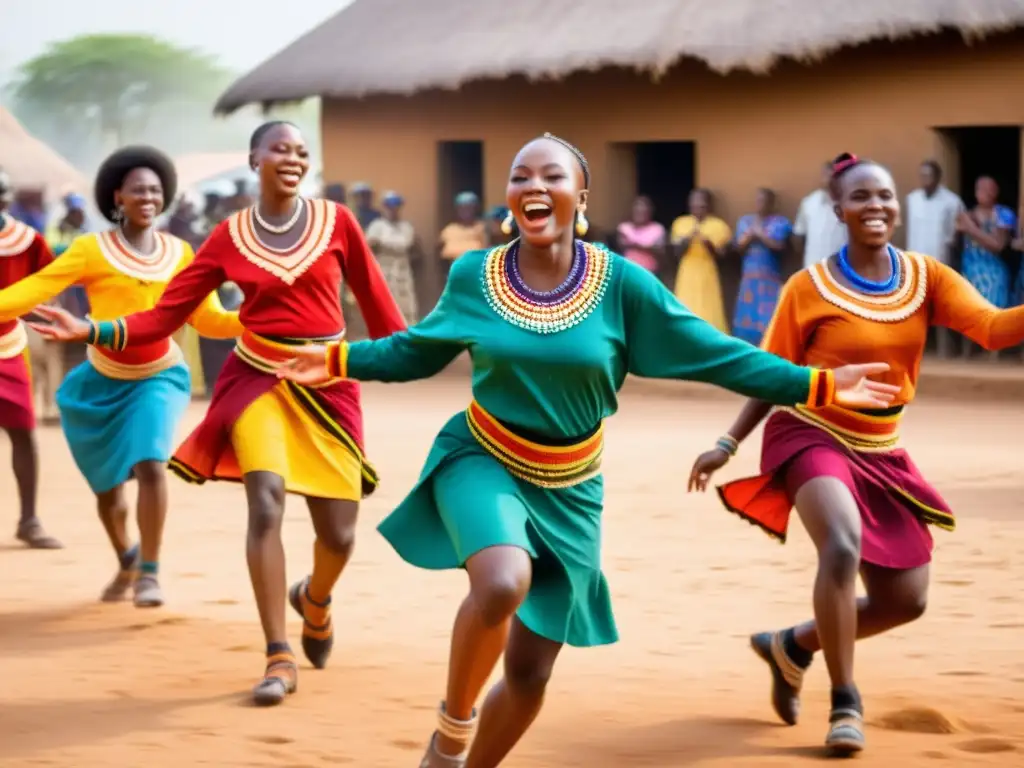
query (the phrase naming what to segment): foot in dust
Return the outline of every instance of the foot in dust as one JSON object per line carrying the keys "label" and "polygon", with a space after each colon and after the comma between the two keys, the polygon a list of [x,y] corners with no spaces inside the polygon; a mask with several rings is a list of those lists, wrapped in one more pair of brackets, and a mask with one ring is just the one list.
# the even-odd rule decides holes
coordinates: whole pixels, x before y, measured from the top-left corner
{"label": "foot in dust", "polygon": [[[4,549],[4,588],[0,603],[0,665],[5,671],[0,713],[0,765],[66,768],[178,768],[183,762],[212,766],[414,766],[424,748],[443,687],[451,618],[464,589],[463,575],[421,573],[399,561],[373,529],[413,482],[435,431],[469,398],[465,383],[445,378],[421,386],[364,388],[367,440],[385,482],[363,508],[356,554],[336,593],[335,618],[344,631],[328,670],[303,669],[301,690],[281,707],[267,712],[249,706],[249,688],[263,667],[262,644],[244,561],[245,506],[240,488],[229,483],[193,487],[173,480],[165,546],[164,609],[142,613],[129,603],[100,605],[95,598],[109,574],[111,557],[84,485],[57,430],[41,431],[43,464],[42,505],[67,548],[57,553]],[[679,483],[681,468],[735,416],[735,402],[626,392],[621,415],[609,422],[605,464],[607,493],[605,564],[614,594],[623,642],[612,648],[564,652],[540,720],[507,765],[612,768],[627,766],[789,766],[818,761],[827,724],[827,678],[820,664],[808,676],[800,725],[789,729],[776,723],[763,666],[745,647],[748,634],[765,626],[786,626],[808,617],[815,561],[812,548],[798,525],[784,549],[720,510],[714,497],[688,497]],[[1019,602],[1006,598],[1024,592],[1024,522],[1017,513],[1024,472],[1014,457],[1024,413],[994,406],[920,402],[907,418],[906,446],[962,516],[956,534],[938,533],[929,615],[916,624],[858,647],[858,680],[865,699],[869,748],[859,763],[873,766],[1010,765],[1024,749],[1024,663],[1019,652]],[[302,505],[290,499],[284,534],[292,580],[309,571],[313,534]],[[738,456],[731,477],[756,468],[756,449]],[[0,489],[9,498],[14,491],[10,473],[0,473]],[[300,624],[292,621],[292,644],[300,639]]]}

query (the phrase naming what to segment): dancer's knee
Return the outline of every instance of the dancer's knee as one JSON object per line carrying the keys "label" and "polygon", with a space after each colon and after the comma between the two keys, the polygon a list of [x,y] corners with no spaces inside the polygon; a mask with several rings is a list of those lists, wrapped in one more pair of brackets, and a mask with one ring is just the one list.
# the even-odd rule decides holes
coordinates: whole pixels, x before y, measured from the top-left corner
{"label": "dancer's knee", "polygon": [[913,622],[923,617],[927,609],[927,596],[924,592],[919,594],[909,595],[892,606],[889,609],[894,620],[900,624],[905,624]]}
{"label": "dancer's knee", "polygon": [[97,495],[97,510],[101,519],[115,520],[127,517],[129,511],[127,502],[124,496],[122,486],[118,486],[117,488]]}
{"label": "dancer's knee", "polygon": [[165,463],[157,461],[141,461],[132,468],[136,479],[138,483],[152,486],[157,485],[165,482],[166,476]]}
{"label": "dancer's knee", "polygon": [[250,539],[259,539],[271,535],[279,534],[283,519],[285,495],[283,479],[268,473],[260,473],[264,476],[254,477],[246,476],[246,491],[249,510],[248,521],[248,535]]}
{"label": "dancer's knee", "polygon": [[474,555],[466,564],[470,577],[471,597],[487,626],[497,626],[511,617],[523,602],[530,587],[532,566],[529,555],[521,549],[509,547],[495,547]]}
{"label": "dancer's knee", "polygon": [[348,556],[354,548],[358,508],[358,502],[333,500],[322,507],[310,505],[311,515],[318,542],[331,553],[340,556]]}
{"label": "dancer's knee", "polygon": [[841,529],[831,532],[819,551],[820,571],[835,583],[846,583],[856,578],[860,562],[860,539],[856,532]]}
{"label": "dancer's knee", "polygon": [[856,578],[860,563],[862,526],[858,507],[848,488],[838,478],[823,476],[807,481],[796,493],[796,509],[818,552],[819,560],[819,573],[835,583],[847,583]]}
{"label": "dancer's knee", "polygon": [[509,619],[523,602],[529,587],[529,575],[515,572],[496,572],[472,586],[472,597],[481,614],[486,625],[495,626]]}
{"label": "dancer's knee", "polygon": [[317,536],[320,543],[333,554],[341,556],[350,554],[354,548],[355,540],[355,525],[338,523],[317,531]]}

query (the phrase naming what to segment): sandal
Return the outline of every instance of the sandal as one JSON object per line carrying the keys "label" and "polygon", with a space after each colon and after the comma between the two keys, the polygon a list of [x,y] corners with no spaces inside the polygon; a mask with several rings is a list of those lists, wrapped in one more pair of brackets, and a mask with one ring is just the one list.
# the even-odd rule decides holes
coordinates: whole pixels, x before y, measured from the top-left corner
{"label": "sandal", "polygon": [[267,664],[263,678],[253,689],[253,701],[258,706],[275,706],[281,704],[287,696],[294,693],[297,689],[298,668],[294,654],[286,652],[272,655],[267,657]]}
{"label": "sandal", "polygon": [[40,521],[36,517],[18,524],[16,538],[32,549],[49,550],[57,550],[65,548],[60,541],[46,533]]}
{"label": "sandal", "polygon": [[138,545],[134,545],[125,553],[122,562],[128,566],[121,568],[110,583],[104,589],[99,599],[103,602],[119,602],[125,599],[133,586],[138,576],[139,559],[140,555]]}
{"label": "sandal", "polygon": [[136,577],[134,584],[134,605],[138,608],[161,607],[164,603],[164,599],[162,590],[156,576],[149,574],[141,574]]}
{"label": "sandal", "polygon": [[853,709],[834,709],[830,714],[830,728],[825,741],[826,751],[829,757],[848,757],[863,750],[865,746],[865,736],[863,728],[863,713]]}
{"label": "sandal", "polygon": [[[418,768],[461,768],[465,766],[468,753],[468,746],[471,741],[477,718],[477,711],[473,711],[470,720],[466,721],[457,720],[448,715],[445,710],[445,703],[441,702],[438,711],[438,727],[432,735],[426,752]],[[440,734],[452,740],[464,745],[463,751],[458,755],[453,756],[444,754],[438,751],[437,740]]]}
{"label": "sandal", "polygon": [[[307,578],[291,586],[289,593],[289,602],[293,609],[303,618],[302,645],[305,656],[316,669],[324,669],[333,649],[334,637],[332,621],[329,610],[331,602],[330,596],[325,603],[315,602],[310,596],[308,590],[309,579]],[[322,611],[327,618],[319,624],[312,623],[306,617],[306,610],[311,606]]]}
{"label": "sandal", "polygon": [[751,649],[770,667],[773,679],[772,690],[772,705],[775,712],[782,721],[789,725],[796,725],[800,710],[800,694],[806,669],[793,662],[784,649],[781,632],[765,632],[750,636]]}

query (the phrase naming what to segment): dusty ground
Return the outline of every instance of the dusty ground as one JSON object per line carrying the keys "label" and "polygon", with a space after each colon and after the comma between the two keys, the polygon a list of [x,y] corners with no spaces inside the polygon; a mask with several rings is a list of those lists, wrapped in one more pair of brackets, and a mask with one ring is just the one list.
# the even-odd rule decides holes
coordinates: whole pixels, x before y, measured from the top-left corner
{"label": "dusty ground", "polygon": [[[262,669],[261,639],[245,570],[242,538],[245,517],[240,489],[226,484],[194,488],[174,480],[163,572],[169,605],[158,612],[97,604],[96,597],[115,564],[59,431],[44,430],[45,476],[41,501],[47,524],[69,547],[60,553],[36,553],[0,545],[4,587],[0,593],[0,765],[127,768],[198,765],[302,768],[335,765],[410,767],[417,764],[442,687],[450,622],[464,587],[460,574],[425,574],[398,561],[373,528],[411,483],[437,427],[466,401],[466,385],[455,379],[436,383],[366,390],[370,447],[384,478],[383,488],[365,505],[357,554],[335,597],[342,635],[330,670],[302,672],[300,691],[285,707],[264,711],[247,706],[247,691]],[[626,766],[787,766],[811,762],[823,737],[827,684],[822,663],[814,665],[801,726],[785,729],[771,719],[766,671],[746,648],[746,633],[806,618],[815,561],[802,529],[785,549],[721,511],[713,497],[686,497],[682,486],[694,453],[710,444],[736,413],[734,402],[686,399],[648,392],[625,397],[623,413],[609,424],[606,564],[624,640],[614,648],[564,653],[545,713],[508,766],[619,768]],[[1017,453],[1024,417],[1020,406],[960,406],[937,400],[912,409],[905,443],[963,518],[957,534],[940,534],[929,613],[920,623],[859,648],[859,678],[868,706],[870,750],[861,762],[875,766],[1024,765],[1024,561],[1024,520],[1020,500],[1024,479]],[[299,502],[291,502],[285,532],[291,577],[305,574],[311,558],[311,531]],[[6,471],[0,477],[9,528],[13,526],[14,488]],[[732,477],[755,466],[756,451],[749,450],[729,469]]]}

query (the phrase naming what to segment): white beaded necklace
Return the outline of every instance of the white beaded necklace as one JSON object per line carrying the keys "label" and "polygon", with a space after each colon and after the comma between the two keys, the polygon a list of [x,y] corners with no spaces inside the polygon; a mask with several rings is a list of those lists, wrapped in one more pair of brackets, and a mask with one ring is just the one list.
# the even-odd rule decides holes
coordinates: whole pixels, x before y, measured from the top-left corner
{"label": "white beaded necklace", "polygon": [[296,200],[295,209],[289,220],[282,225],[278,226],[271,225],[264,220],[260,213],[258,202],[253,206],[254,216],[258,224],[269,233],[276,234],[283,234],[288,232],[295,226],[303,209],[302,198]]}

